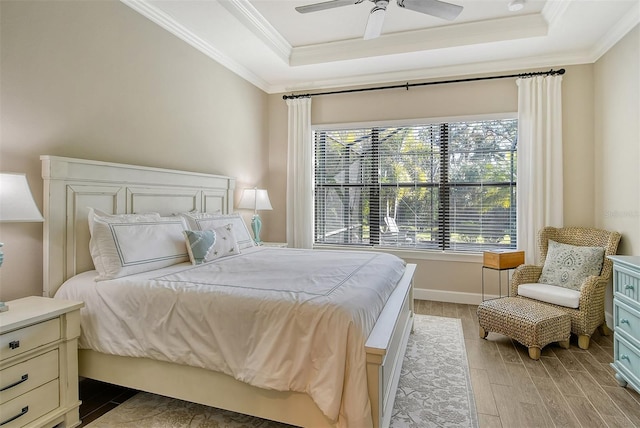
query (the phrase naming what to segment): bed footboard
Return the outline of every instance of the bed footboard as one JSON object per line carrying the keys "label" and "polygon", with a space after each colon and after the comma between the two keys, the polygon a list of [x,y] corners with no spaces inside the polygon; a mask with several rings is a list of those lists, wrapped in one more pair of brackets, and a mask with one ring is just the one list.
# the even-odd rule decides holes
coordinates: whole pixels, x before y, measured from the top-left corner
{"label": "bed footboard", "polygon": [[416,264],[408,264],[401,282],[397,286],[380,315],[365,345],[367,356],[367,370],[368,386],[374,424],[374,428],[385,428],[389,426],[404,356],[410,332],[413,328],[413,277],[416,268]]}

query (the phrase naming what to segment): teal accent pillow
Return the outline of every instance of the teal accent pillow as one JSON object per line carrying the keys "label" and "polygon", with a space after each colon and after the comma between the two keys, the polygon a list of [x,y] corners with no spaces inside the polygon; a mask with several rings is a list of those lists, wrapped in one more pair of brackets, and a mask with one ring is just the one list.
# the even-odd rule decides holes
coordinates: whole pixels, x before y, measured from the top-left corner
{"label": "teal accent pillow", "polygon": [[538,282],[567,288],[579,291],[584,280],[589,276],[599,276],[601,272],[604,258],[604,248],[600,247],[574,246],[549,240],[548,247],[548,251],[540,278]]}
{"label": "teal accent pillow", "polygon": [[201,264],[209,260],[208,258],[213,254],[216,241],[216,233],[214,230],[196,231],[185,230],[184,233],[190,259],[193,265]]}
{"label": "teal accent pillow", "polygon": [[198,231],[186,230],[183,232],[186,238],[188,251],[192,264],[197,265],[223,257],[239,254],[241,253],[234,232],[233,224],[227,224],[227,225],[209,230]]}

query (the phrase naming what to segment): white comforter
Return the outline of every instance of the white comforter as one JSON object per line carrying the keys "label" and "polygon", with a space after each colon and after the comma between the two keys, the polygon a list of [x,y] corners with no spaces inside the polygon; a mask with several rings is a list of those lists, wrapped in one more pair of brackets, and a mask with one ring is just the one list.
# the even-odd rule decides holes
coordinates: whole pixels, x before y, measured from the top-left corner
{"label": "white comforter", "polygon": [[326,416],[341,426],[362,427],[371,425],[371,412],[367,391],[365,341],[385,303],[404,271],[404,261],[394,256],[382,253],[342,251],[317,251],[260,247],[246,250],[241,255],[224,258],[198,266],[183,264],[108,281],[94,282],[95,272],[87,272],[68,281],[58,290],[56,297],[85,301],[81,316],[82,332],[79,347],[116,355],[152,358],[205,368],[225,373],[239,380],[262,388],[303,392],[309,394]]}

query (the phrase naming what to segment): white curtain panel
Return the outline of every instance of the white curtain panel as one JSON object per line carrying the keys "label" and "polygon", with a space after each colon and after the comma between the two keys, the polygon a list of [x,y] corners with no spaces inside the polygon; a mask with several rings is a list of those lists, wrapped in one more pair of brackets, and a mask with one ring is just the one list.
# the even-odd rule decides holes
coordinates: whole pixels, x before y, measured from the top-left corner
{"label": "white curtain panel", "polygon": [[562,119],[561,86],[562,76],[537,76],[532,78],[517,79],[518,91],[518,132],[517,181],[517,236],[518,248],[525,250],[525,263],[539,263],[540,259],[537,249],[537,232],[544,226],[562,227],[563,223]]}
{"label": "white curtain panel", "polygon": [[287,99],[288,111],[288,157],[287,180],[287,221],[286,228],[287,242],[289,247],[311,249],[313,245],[313,149],[311,125],[311,97],[305,98]]}

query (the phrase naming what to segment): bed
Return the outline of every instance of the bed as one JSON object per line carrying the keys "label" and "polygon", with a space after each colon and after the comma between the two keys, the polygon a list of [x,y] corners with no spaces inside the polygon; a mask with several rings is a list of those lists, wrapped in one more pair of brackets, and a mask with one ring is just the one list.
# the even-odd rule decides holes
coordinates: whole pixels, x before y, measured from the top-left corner
{"label": "bed", "polygon": [[[134,213],[157,212],[164,216],[181,212],[232,213],[235,181],[232,177],[50,156],[41,156],[44,183],[44,295],[53,297],[63,283],[92,275],[93,261],[88,246],[90,235],[87,220],[89,206],[110,213]],[[254,386],[253,382],[237,380],[235,375],[202,367],[179,358],[150,358],[133,355],[119,355],[82,348],[79,352],[79,372],[80,376],[295,425],[312,427],[343,426],[342,418],[328,418],[325,407],[310,393],[280,388]],[[364,342],[365,376],[364,386],[370,407],[372,425],[379,428],[389,425],[403,358],[413,321],[413,299],[412,280],[416,265],[407,264],[399,275],[396,283],[384,300]],[[242,263],[254,265],[260,260],[277,260],[286,254],[286,258],[305,257],[304,250],[255,247],[241,251],[241,255],[226,258],[224,264]],[[173,284],[181,282],[184,272],[193,271],[202,275],[202,271],[218,265],[216,261],[192,268],[189,263],[179,264],[148,279],[156,282],[160,280]],[[376,253],[361,253],[363,260]]]}

